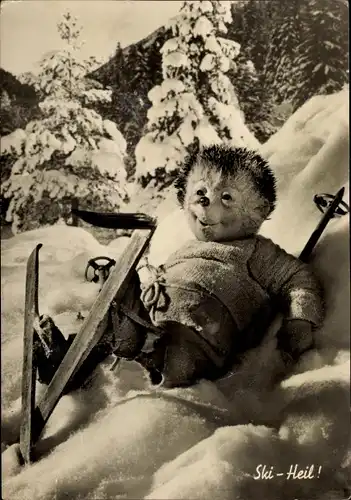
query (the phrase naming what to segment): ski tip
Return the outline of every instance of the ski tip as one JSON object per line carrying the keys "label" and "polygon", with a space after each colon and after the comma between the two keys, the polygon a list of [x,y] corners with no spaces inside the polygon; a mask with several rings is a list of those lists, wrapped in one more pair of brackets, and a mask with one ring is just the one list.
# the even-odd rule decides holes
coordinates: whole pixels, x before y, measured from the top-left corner
{"label": "ski tip", "polygon": [[41,243],[40,243],[35,246],[35,247],[32,251],[28,259],[28,264],[29,266],[31,261],[32,263],[33,259],[38,259],[39,250],[42,248],[43,244]]}
{"label": "ski tip", "polygon": [[344,186],[341,188],[340,189],[335,196],[335,198],[339,198],[342,199],[344,195],[345,191],[345,187]]}

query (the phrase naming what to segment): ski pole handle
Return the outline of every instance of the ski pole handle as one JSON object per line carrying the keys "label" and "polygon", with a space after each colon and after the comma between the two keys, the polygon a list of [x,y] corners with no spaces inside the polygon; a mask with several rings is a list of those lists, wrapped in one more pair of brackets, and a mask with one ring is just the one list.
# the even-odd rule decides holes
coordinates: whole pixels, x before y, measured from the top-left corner
{"label": "ski pole handle", "polygon": [[[307,242],[299,257],[303,262],[307,262],[314,248],[321,236],[330,220],[335,216],[337,210],[342,202],[343,197],[344,195],[345,189],[343,186],[337,193],[334,197],[327,210],[324,214],[318,225]],[[348,206],[346,213],[348,212]]]}

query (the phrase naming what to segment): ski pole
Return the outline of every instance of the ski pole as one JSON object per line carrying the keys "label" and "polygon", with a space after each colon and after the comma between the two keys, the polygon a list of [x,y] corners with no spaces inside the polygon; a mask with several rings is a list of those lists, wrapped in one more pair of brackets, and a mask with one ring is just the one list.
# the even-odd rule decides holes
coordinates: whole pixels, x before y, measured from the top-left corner
{"label": "ski pole", "polygon": [[[299,259],[305,262],[308,260],[313,250],[325,229],[330,220],[336,216],[337,210],[340,206],[344,195],[345,189],[343,186],[332,199],[334,200],[330,203],[328,208],[318,225],[311,235],[300,255]],[[343,205],[346,209],[345,214],[349,211],[348,207],[344,202]]]}

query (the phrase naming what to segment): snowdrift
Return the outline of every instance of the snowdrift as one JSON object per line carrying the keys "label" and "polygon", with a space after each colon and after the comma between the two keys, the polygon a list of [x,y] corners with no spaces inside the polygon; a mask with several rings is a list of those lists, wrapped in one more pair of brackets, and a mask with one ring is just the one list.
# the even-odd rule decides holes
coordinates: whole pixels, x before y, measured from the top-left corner
{"label": "snowdrift", "polygon": [[[84,282],[84,271],[87,260],[92,256],[105,255],[118,258],[129,240],[120,238],[107,247],[98,244],[91,235],[81,229],[57,227],[30,232],[5,241],[2,246],[2,440],[5,450],[2,455],[4,500],[97,499],[112,498],[258,500],[302,499],[340,500],[348,497],[346,486],[351,463],[349,421],[350,398],[349,339],[349,220],[347,216],[331,222],[312,259],[312,264],[323,282],[326,292],[327,319],[318,336],[318,350],[302,357],[295,374],[272,389],[271,380],[278,365],[273,338],[268,337],[262,346],[249,353],[240,371],[214,384],[204,381],[186,390],[151,390],[141,369],[134,363],[123,363],[116,372],[111,372],[109,359],[97,371],[90,387],[62,398],[51,418],[37,449],[39,461],[27,468],[19,469],[16,459],[16,447],[19,419],[25,267],[27,257],[37,242],[44,243],[40,256],[40,311],[50,313],[66,335],[79,327],[78,311],[84,313],[96,296],[96,285]],[[316,192],[334,193],[348,179],[348,150],[347,94],[342,92],[331,96],[314,98],[292,116],[286,125],[262,148],[262,153],[273,163],[279,182],[279,201],[277,209],[262,231],[292,253],[298,254],[321,215],[311,200]],[[159,225],[152,242],[150,258],[155,264],[164,261],[169,253],[191,236],[180,210],[168,215]],[[303,477],[297,480],[298,470]]]}

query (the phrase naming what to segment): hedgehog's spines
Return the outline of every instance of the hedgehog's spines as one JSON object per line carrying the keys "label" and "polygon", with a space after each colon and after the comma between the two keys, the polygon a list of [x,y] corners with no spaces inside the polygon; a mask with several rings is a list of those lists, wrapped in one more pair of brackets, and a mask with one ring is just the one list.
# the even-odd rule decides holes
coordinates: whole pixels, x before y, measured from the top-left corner
{"label": "hedgehog's spines", "polygon": [[239,171],[246,172],[250,174],[259,192],[270,204],[270,213],[274,209],[276,201],[276,182],[275,177],[268,163],[256,152],[243,147],[231,147],[223,145],[213,145],[188,155],[184,163],[174,184],[177,191],[177,199],[182,207],[184,204],[187,178],[197,162],[202,160],[213,167],[219,172],[226,177],[235,176]]}

